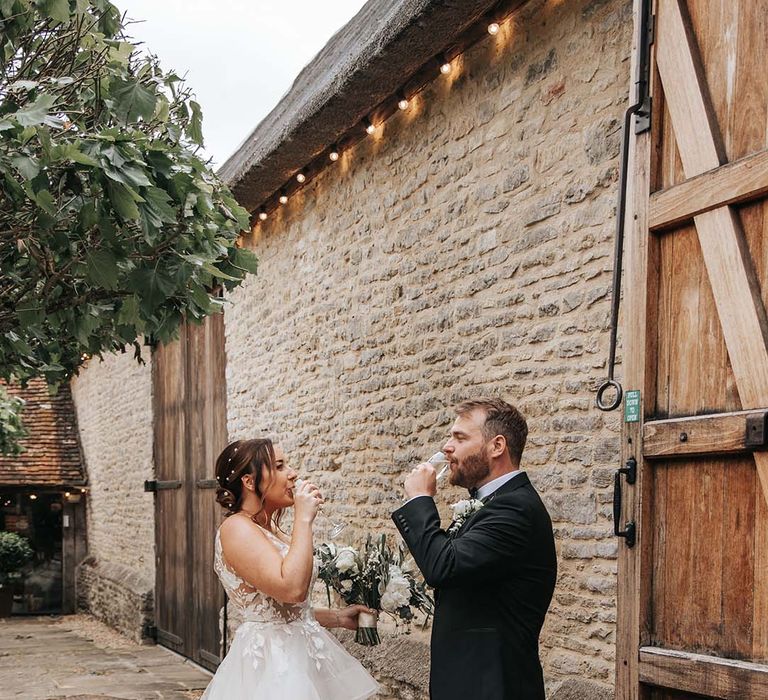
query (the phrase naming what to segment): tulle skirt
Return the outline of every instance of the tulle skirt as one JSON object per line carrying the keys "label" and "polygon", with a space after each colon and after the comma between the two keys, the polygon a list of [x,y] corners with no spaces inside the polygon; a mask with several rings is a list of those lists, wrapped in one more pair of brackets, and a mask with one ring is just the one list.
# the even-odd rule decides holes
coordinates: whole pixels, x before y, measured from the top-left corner
{"label": "tulle skirt", "polygon": [[244,622],[237,630],[229,650],[204,694],[201,700],[361,700],[372,697],[380,691],[378,684],[357,660],[346,651],[340,643],[314,620],[303,619],[287,623]]}

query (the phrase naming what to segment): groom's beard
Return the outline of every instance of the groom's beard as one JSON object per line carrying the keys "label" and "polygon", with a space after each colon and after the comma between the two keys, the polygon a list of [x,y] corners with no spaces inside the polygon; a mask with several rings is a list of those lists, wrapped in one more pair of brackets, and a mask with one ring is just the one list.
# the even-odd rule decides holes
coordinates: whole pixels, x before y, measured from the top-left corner
{"label": "groom's beard", "polygon": [[451,484],[469,489],[474,487],[486,478],[490,473],[490,463],[482,450],[460,461],[451,474]]}

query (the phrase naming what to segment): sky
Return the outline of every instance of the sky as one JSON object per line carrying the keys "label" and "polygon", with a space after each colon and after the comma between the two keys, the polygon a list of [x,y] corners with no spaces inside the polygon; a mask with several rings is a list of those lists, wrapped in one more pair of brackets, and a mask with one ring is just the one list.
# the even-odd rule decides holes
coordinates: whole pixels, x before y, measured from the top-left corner
{"label": "sky", "polygon": [[137,20],[126,29],[133,39],[141,42],[158,57],[164,70],[174,69],[194,91],[203,111],[203,130],[207,154],[218,167],[230,156],[287,91],[300,71],[320,50],[336,31],[349,21],[364,4],[366,0],[113,0],[129,20]]}

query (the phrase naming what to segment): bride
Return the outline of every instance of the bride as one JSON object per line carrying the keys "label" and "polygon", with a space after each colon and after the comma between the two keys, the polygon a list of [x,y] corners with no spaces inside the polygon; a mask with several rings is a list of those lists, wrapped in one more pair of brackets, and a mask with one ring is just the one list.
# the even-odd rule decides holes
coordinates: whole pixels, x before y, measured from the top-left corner
{"label": "bride", "polygon": [[[309,601],[316,574],[313,556],[312,526],[323,499],[317,487],[308,483],[296,484],[297,474],[286,462],[281,448],[267,439],[235,441],[224,449],[216,462],[217,500],[228,511],[215,539],[215,570],[229,598],[228,612],[230,627],[234,632],[230,649],[205,692],[201,700],[361,700],[379,693],[379,685],[325,628],[338,627],[356,630],[358,614],[369,610],[359,604],[336,610],[312,608]],[[283,509],[294,506],[293,526],[290,538],[278,527]]]}

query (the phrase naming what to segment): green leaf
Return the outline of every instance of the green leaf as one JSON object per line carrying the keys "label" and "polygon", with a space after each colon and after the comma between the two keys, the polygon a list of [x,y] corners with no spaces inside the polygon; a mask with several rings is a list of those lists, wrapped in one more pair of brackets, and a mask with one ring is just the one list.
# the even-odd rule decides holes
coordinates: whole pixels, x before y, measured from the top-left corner
{"label": "green leaf", "polygon": [[14,113],[13,117],[22,126],[27,127],[45,124],[52,126],[61,126],[61,120],[48,114],[55,104],[56,100],[55,96],[47,93],[43,93],[32,103]]}
{"label": "green leaf", "polygon": [[202,114],[200,106],[196,101],[190,99],[190,105],[192,113],[187,131],[187,134],[192,141],[194,143],[200,146],[204,146],[202,128]]}
{"label": "green leaf", "polygon": [[27,156],[16,156],[11,159],[11,161],[16,169],[25,179],[30,180],[35,178],[40,173],[40,167],[36,160]]}
{"label": "green leaf", "polygon": [[67,23],[70,21],[69,0],[37,0],[36,3],[42,12],[48,17],[59,23]]}
{"label": "green leaf", "polygon": [[156,99],[155,93],[136,80],[127,80],[117,79],[111,89],[111,95],[114,102],[114,108],[117,118],[126,124],[136,121],[140,118],[150,120],[154,114]]}
{"label": "green leaf", "polygon": [[51,216],[56,216],[58,212],[57,211],[56,203],[53,196],[50,191],[46,189],[42,189],[34,195],[35,201],[41,209]]}
{"label": "green leaf", "polygon": [[75,320],[73,331],[76,338],[82,346],[90,347],[90,339],[94,331],[102,325],[103,319],[99,316],[89,313],[85,313],[78,316]]}
{"label": "green leaf", "polygon": [[216,278],[239,282],[242,278],[231,276],[223,272],[212,264],[207,262],[202,265],[202,269],[204,270]]}
{"label": "green leaf", "polygon": [[252,250],[245,248],[235,248],[231,256],[231,260],[233,265],[253,274],[256,274],[258,269],[258,258]]}
{"label": "green leaf", "polygon": [[175,290],[175,281],[162,272],[155,269],[145,268],[140,268],[131,273],[131,283],[133,288],[141,300],[141,305],[146,311],[151,312],[171,295]]}
{"label": "green leaf", "polygon": [[124,220],[134,220],[139,219],[140,213],[136,203],[135,193],[123,184],[111,181],[107,181],[107,188],[111,204],[120,217]]}
{"label": "green leaf", "polygon": [[27,301],[19,304],[16,310],[17,315],[22,326],[28,327],[41,322],[44,318],[44,310],[39,302]]}
{"label": "green leaf", "polygon": [[91,167],[98,167],[99,165],[98,161],[86,154],[74,143],[66,144],[59,147],[59,154],[61,158],[67,160]]}
{"label": "green leaf", "polygon": [[155,187],[147,187],[144,191],[144,197],[148,207],[160,222],[169,223],[176,223],[177,211],[173,204],[170,196],[165,190]]}
{"label": "green leaf", "polygon": [[87,273],[86,274],[87,279],[95,286],[102,287],[109,290],[113,290],[117,288],[119,270],[114,255],[109,251],[105,249],[99,249],[97,250],[89,250],[86,254]]}
{"label": "green leaf", "polygon": [[97,224],[99,217],[98,204],[93,200],[86,200],[82,206],[79,213],[79,220],[81,231],[85,233],[89,231]]}
{"label": "green leaf", "polygon": [[134,326],[139,333],[143,330],[144,325],[140,315],[139,304],[138,298],[134,295],[124,299],[117,315],[117,323],[121,325],[127,325]]}

